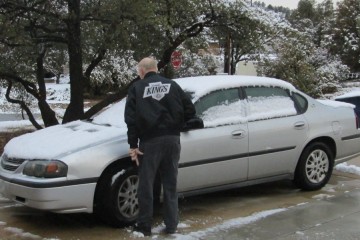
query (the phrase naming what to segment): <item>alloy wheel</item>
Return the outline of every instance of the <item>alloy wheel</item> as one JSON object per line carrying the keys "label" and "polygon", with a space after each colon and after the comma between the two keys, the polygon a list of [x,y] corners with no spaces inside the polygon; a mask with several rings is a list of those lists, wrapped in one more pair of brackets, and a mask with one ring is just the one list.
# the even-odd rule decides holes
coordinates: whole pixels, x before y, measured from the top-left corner
{"label": "alloy wheel", "polygon": [[308,179],[311,183],[319,183],[323,181],[326,177],[328,173],[329,167],[329,160],[328,156],[325,151],[324,151],[320,149],[316,149],[308,156],[305,167],[306,171],[306,175]]}
{"label": "alloy wheel", "polygon": [[120,213],[124,216],[128,218],[132,218],[138,215],[139,211],[139,208],[137,195],[137,191],[139,180],[138,176],[134,175],[132,175],[125,179],[122,183],[119,189],[118,196],[118,206]]}

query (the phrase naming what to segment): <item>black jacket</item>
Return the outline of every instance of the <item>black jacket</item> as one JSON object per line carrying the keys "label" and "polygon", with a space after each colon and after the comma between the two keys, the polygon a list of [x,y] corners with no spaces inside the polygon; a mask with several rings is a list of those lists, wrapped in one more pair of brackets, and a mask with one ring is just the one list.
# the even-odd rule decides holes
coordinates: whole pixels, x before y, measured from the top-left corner
{"label": "black jacket", "polygon": [[168,135],[180,135],[180,132],[185,122],[195,117],[196,111],[192,102],[177,83],[169,79],[162,77],[154,72],[150,72],[145,75],[144,79],[138,81],[131,86],[128,93],[125,111],[125,119],[128,129],[128,142],[131,148],[137,148],[139,140],[143,141],[144,140],[159,136]]}

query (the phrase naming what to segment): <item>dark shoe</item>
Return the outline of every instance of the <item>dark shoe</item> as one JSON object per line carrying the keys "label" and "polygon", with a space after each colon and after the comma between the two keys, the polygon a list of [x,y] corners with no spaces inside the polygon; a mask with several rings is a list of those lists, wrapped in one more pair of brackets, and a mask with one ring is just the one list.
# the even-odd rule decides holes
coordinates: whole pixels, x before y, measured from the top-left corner
{"label": "dark shoe", "polygon": [[169,228],[165,228],[164,232],[167,234],[174,234],[176,231],[176,229]]}
{"label": "dark shoe", "polygon": [[151,236],[152,232],[151,234],[151,227],[147,227],[142,225],[135,224],[133,228],[133,231],[139,232],[143,234],[145,235],[143,236]]}

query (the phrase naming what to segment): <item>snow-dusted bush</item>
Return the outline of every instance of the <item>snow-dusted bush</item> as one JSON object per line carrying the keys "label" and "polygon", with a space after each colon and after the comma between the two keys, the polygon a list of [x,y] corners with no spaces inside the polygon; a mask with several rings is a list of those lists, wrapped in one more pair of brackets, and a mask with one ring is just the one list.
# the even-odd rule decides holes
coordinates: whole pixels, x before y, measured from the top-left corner
{"label": "snow-dusted bush", "polygon": [[137,61],[134,60],[132,51],[113,51],[112,53],[107,55],[94,70],[91,75],[91,84],[94,88],[98,90],[100,94],[106,93],[107,91],[111,91],[130,82],[132,80],[137,76],[136,65],[137,67]]}
{"label": "snow-dusted bush", "polygon": [[180,69],[175,71],[174,77],[176,78],[181,77],[187,77],[205,75],[211,75],[216,74],[217,69],[220,64],[219,60],[217,59],[215,55],[207,54],[200,55],[195,53],[193,53],[188,50],[183,49],[181,50],[182,54],[182,63]]}
{"label": "snow-dusted bush", "polygon": [[308,38],[308,34],[302,34],[298,32],[298,37],[288,38],[288,41],[281,41],[273,45],[273,50],[275,54],[276,58],[265,58],[261,59],[258,69],[258,74],[282,79],[291,83],[299,89],[312,96],[317,97],[323,96],[325,94],[332,93],[340,89],[339,81],[343,80],[346,72],[348,72],[348,67],[342,63],[339,57],[330,55],[327,49],[315,46]]}

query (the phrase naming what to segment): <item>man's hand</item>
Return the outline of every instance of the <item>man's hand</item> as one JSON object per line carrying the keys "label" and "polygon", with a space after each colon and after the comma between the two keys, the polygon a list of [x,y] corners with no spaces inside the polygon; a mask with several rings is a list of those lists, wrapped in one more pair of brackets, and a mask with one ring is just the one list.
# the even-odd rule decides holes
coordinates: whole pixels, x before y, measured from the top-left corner
{"label": "man's hand", "polygon": [[139,166],[138,155],[143,155],[143,153],[137,148],[130,148],[129,150],[129,154],[131,158],[132,161],[135,161],[137,166]]}

